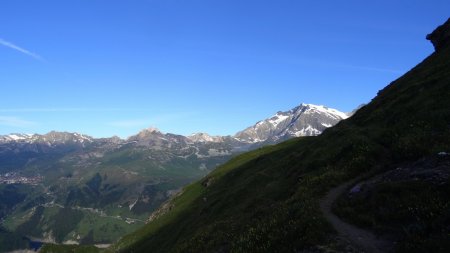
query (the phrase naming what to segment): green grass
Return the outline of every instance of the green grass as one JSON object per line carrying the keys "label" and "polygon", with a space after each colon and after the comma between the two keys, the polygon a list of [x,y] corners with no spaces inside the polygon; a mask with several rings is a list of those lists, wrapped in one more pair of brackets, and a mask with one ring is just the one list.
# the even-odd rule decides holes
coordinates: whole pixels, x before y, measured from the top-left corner
{"label": "green grass", "polygon": [[12,251],[16,249],[23,249],[28,248],[28,241],[21,236],[20,234],[13,232],[7,230],[0,226],[0,252],[7,252]]}
{"label": "green grass", "polygon": [[[329,189],[357,176],[370,172],[377,173],[392,169],[398,163],[412,161],[442,151],[450,151],[450,51],[447,49],[431,56],[422,63],[378,93],[377,97],[350,118],[325,131],[321,136],[297,139],[240,155],[199,181],[185,188],[182,194],[171,201],[171,208],[164,214],[141,229],[125,237],[110,250],[123,252],[164,252],[290,252],[303,250],[320,245],[333,245],[333,230],[323,217],[319,209],[318,201]],[[448,249],[446,241],[434,240],[438,247]],[[410,248],[419,245],[419,241],[411,240],[408,244]],[[444,232],[432,228],[431,233],[441,234]],[[444,195],[443,200],[450,202],[450,195]],[[408,192],[408,185],[398,186]],[[427,194],[437,193],[437,189],[431,189]],[[419,205],[418,209],[425,210],[425,206]],[[397,228],[401,227],[403,223],[400,219]]]}
{"label": "green grass", "polygon": [[43,246],[39,252],[44,253],[97,253],[101,252],[100,249],[99,249],[94,246],[88,246],[68,245],[63,245],[47,244]]}
{"label": "green grass", "polygon": [[450,232],[448,228],[450,221],[450,204],[449,200],[450,192],[450,184],[437,185],[427,182],[410,180],[412,181],[388,182],[380,183],[368,194],[364,196],[356,196],[352,198],[345,196],[341,196],[334,209],[336,213],[347,220],[360,226],[374,230],[379,234],[389,234],[401,242],[396,245],[397,252],[447,252],[450,248]]}
{"label": "green grass", "polygon": [[[131,233],[142,226],[143,222],[137,222],[133,224],[126,223],[125,220],[114,217],[103,217],[97,214],[87,210],[78,210],[53,206],[55,207],[37,207],[34,212],[30,210],[9,216],[4,223],[5,227],[12,231],[16,231],[17,234],[32,236],[37,238],[41,238],[43,233],[51,231],[55,239],[59,243],[69,240],[81,241],[86,244],[103,243],[112,243],[125,234]],[[121,217],[126,217],[135,218],[130,214]],[[148,216],[138,217],[145,220]]]}
{"label": "green grass", "polygon": [[84,219],[80,221],[77,225],[76,229],[70,235],[76,238],[80,234],[82,238],[87,236],[91,233],[92,238],[90,238],[91,241],[84,240],[84,243],[88,244],[99,243],[109,243],[113,242],[119,238],[123,235],[134,231],[140,227],[144,223],[127,224],[125,221],[113,218],[107,217],[100,217],[96,214],[92,214],[89,212],[84,212]]}

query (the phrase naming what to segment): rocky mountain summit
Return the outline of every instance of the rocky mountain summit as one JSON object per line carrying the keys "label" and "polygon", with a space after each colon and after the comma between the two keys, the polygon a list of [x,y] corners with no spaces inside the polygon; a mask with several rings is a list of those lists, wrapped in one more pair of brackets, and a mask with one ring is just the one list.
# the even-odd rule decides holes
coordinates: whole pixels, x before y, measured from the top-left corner
{"label": "rocky mountain summit", "polygon": [[25,134],[15,133],[7,135],[0,135],[0,144],[9,142],[30,143],[45,143],[49,145],[57,144],[78,143],[92,143],[94,140],[94,138],[85,134],[64,132],[51,131],[51,132],[42,135],[38,134]]}
{"label": "rocky mountain summit", "polygon": [[188,138],[194,142],[221,142],[225,139],[221,136],[212,136],[206,133],[197,133],[187,136]]}
{"label": "rocky mountain summit", "polygon": [[31,139],[33,135],[31,134],[11,133],[13,134],[5,135],[0,135],[0,143],[8,142],[11,141],[15,141],[26,140]]}
{"label": "rocky mountain summit", "polygon": [[348,115],[335,109],[330,108],[320,105],[306,104],[302,104],[288,111],[282,112],[278,112],[270,118],[258,122],[254,125],[242,131],[237,133],[234,137],[241,141],[250,143],[265,142],[270,142],[274,143],[294,137],[319,135],[324,130],[338,123],[340,120],[348,118]]}

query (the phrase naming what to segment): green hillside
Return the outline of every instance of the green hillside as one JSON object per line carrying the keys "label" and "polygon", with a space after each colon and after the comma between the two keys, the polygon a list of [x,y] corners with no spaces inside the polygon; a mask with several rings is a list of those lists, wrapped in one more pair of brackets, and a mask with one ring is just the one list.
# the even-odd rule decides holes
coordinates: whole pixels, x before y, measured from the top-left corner
{"label": "green hillside", "polygon": [[[120,240],[111,250],[123,252],[297,252],[307,249],[320,252],[330,249],[342,251],[346,244],[336,240],[336,232],[323,216],[318,201],[331,189],[353,178],[364,175],[368,178],[394,170],[400,166],[408,166],[424,159],[434,160],[445,159],[445,152],[450,152],[450,50],[447,37],[443,36],[446,44],[414,68],[379,92],[375,98],[350,118],[327,130],[320,136],[295,139],[278,145],[263,148],[236,157],[200,181],[185,188],[182,194],[163,206],[148,225]],[[391,240],[396,242],[394,250],[402,252],[412,252],[434,251],[449,252],[450,202],[449,178],[444,177],[438,186],[434,181],[421,181],[416,178],[378,184],[366,198],[371,205],[385,205],[386,208],[371,209],[365,208],[364,198],[350,199],[343,195],[334,208],[344,219],[381,233],[389,232]],[[409,216],[404,219],[398,218],[397,212]],[[413,198],[405,197],[420,192]],[[429,196],[434,196],[431,202]],[[408,229],[412,226],[418,229]],[[397,205],[388,203],[402,203]]]}

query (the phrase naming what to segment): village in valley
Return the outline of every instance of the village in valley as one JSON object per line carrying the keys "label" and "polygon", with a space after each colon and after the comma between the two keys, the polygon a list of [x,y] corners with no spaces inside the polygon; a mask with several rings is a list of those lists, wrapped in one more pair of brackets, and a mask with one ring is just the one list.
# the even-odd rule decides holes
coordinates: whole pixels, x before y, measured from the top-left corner
{"label": "village in valley", "polygon": [[30,177],[26,177],[19,174],[20,173],[13,172],[9,172],[4,174],[0,174],[0,184],[23,184],[38,185],[43,179],[43,177],[39,175]]}

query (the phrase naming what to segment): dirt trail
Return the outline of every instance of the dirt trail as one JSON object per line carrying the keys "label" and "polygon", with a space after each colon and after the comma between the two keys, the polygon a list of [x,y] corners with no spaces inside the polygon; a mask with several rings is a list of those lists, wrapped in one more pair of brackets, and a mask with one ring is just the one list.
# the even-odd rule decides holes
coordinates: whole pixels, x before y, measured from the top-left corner
{"label": "dirt trail", "polygon": [[347,182],[329,191],[327,195],[320,201],[320,208],[323,213],[325,217],[332,225],[341,237],[351,243],[354,247],[363,252],[370,253],[381,253],[388,252],[392,249],[392,245],[388,242],[377,237],[371,232],[357,227],[342,220],[332,212],[331,208],[334,201],[352,185],[359,181],[361,177],[355,179]]}

